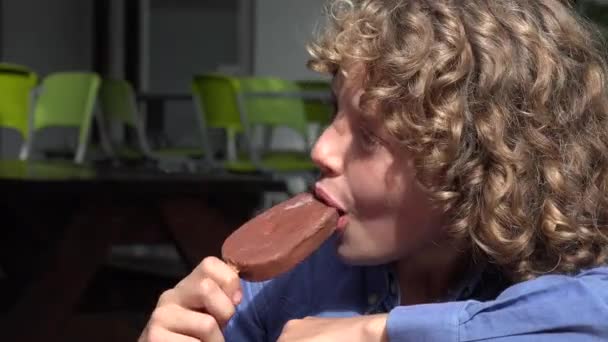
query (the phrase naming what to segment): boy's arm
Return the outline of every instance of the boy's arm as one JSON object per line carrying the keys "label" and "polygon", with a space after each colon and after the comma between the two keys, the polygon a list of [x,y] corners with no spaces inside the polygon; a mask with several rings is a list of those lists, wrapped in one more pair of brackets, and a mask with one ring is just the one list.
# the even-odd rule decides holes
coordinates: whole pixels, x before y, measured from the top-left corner
{"label": "boy's arm", "polygon": [[395,307],[388,315],[387,326],[389,341],[472,341],[490,340],[511,341],[562,341],[585,340],[608,340],[608,268],[597,268],[575,277],[561,276],[544,276],[537,279],[515,285],[507,289],[495,300],[487,302],[471,301]]}

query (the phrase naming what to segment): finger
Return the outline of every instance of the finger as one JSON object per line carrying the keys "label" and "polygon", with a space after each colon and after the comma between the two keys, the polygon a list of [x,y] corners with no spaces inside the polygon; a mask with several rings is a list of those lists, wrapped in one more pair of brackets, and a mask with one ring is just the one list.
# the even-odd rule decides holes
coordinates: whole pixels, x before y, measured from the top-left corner
{"label": "finger", "polygon": [[233,302],[219,285],[210,278],[195,279],[193,276],[192,279],[180,283],[173,289],[162,294],[158,305],[161,306],[171,304],[176,304],[192,310],[201,310],[208,311],[219,319],[217,321],[227,321],[234,314],[235,308]]}
{"label": "finger", "polygon": [[205,278],[213,280],[222,289],[235,305],[239,303],[242,297],[240,281],[236,272],[222,261],[214,257],[207,257],[188,276],[179,282],[173,290],[168,291],[168,295],[164,295],[163,302],[176,303],[182,306],[193,309],[203,309],[204,302],[200,292],[201,288],[201,284]]}
{"label": "finger", "polygon": [[203,301],[203,309],[218,321],[219,325],[223,327],[234,314],[235,312],[235,307],[233,303],[215,281],[205,277],[200,284],[200,291]]}
{"label": "finger", "polygon": [[[195,338],[199,341],[210,342],[223,342],[224,340],[219,326],[216,320],[210,315],[186,309],[177,305],[173,304],[157,308],[154,312],[150,321],[151,331],[157,327],[162,327],[162,330],[166,330],[173,333]],[[165,341],[173,341],[169,339]]]}
{"label": "finger", "polygon": [[235,312],[235,307],[233,303],[215,281],[209,278],[204,278],[196,284],[193,280],[187,283],[182,284],[173,291],[169,291],[161,296],[165,300],[164,304],[174,304],[194,310],[201,310],[213,316],[218,322],[219,326],[224,326],[228,320],[232,317]]}
{"label": "finger", "polygon": [[152,327],[146,332],[139,342],[163,342],[167,341],[176,342],[201,342],[201,340],[197,338],[184,335],[172,332],[163,328],[157,327]]}
{"label": "finger", "polygon": [[236,270],[228,265],[223,261],[215,257],[206,257],[199,265],[195,271],[203,275],[203,277],[208,277],[215,281],[224,291],[233,302],[237,305],[242,297],[241,283]]}

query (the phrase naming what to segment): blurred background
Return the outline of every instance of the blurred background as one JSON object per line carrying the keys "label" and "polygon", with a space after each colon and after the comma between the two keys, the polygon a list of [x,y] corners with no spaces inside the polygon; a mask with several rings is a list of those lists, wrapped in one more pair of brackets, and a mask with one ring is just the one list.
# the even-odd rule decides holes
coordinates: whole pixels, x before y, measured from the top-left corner
{"label": "blurred background", "polygon": [[[34,71],[40,79],[54,72],[67,71],[82,71],[97,72],[100,76],[128,80],[137,93],[186,94],[190,92],[193,75],[211,73],[245,76],[269,76],[297,80],[319,79],[321,77],[307,70],[305,66],[307,55],[304,47],[317,22],[324,0],[299,1],[203,0],[148,0],[144,1],[106,0],[59,0],[50,2],[38,0],[2,0],[1,9],[2,16],[0,61],[8,63],[20,64]],[[193,104],[167,97],[165,107],[172,117],[163,126],[166,136],[174,146],[191,146],[199,143],[195,132],[188,128],[194,123],[195,111]],[[2,135],[2,155],[15,154],[19,145],[9,132]]]}
{"label": "blurred background", "polygon": [[[0,235],[0,341],[135,341],[161,293],[175,284],[207,255],[220,255],[221,243],[232,230],[260,211],[308,188],[319,174],[308,155],[314,141],[331,119],[333,105],[328,77],[307,70],[305,45],[322,21],[323,0],[0,0]],[[576,9],[599,24],[608,23],[608,1],[577,1]]]}

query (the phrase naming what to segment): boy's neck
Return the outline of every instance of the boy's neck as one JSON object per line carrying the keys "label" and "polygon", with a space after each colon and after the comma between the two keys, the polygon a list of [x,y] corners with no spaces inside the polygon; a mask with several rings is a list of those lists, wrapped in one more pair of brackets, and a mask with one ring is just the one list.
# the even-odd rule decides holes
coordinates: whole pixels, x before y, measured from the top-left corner
{"label": "boy's neck", "polygon": [[436,244],[432,244],[424,249],[424,253],[401,259],[395,262],[394,266],[399,284],[401,296],[401,305],[411,305],[435,302],[445,297],[447,293],[454,283],[458,281],[466,269],[467,264],[465,255],[453,247]]}

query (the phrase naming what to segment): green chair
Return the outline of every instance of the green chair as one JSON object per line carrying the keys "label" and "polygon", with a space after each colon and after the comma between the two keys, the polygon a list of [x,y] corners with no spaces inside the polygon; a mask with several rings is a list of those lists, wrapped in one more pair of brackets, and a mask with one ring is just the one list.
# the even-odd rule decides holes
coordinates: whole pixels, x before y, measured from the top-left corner
{"label": "green chair", "polygon": [[33,72],[25,67],[17,65],[7,64],[0,63],[0,127],[15,130],[20,133],[22,139],[24,142],[28,135],[28,120],[30,96],[37,83],[37,75]]}
{"label": "green chair", "polygon": [[314,94],[314,95],[304,99],[304,105],[307,121],[310,123],[314,123],[318,124],[322,127],[327,126],[331,121],[334,110],[334,103],[332,103],[331,88],[331,84],[329,81],[319,80],[301,80],[296,82],[296,83],[302,92]]}
{"label": "green chair", "polygon": [[[243,132],[243,126],[240,119],[240,115],[237,100],[238,81],[234,78],[226,76],[213,74],[195,76],[191,85],[192,89],[194,102],[197,112],[197,119],[199,123],[205,155],[207,162],[213,165],[221,164],[230,170],[230,164],[238,161],[237,136]],[[215,149],[218,145],[213,145],[209,136],[209,129],[220,129],[224,131],[226,139],[225,145],[226,153],[226,157],[221,161],[216,160],[214,157],[216,153]],[[250,164],[248,169],[252,170],[256,169]]]}
{"label": "green chair", "polygon": [[[219,163],[212,159],[214,152],[207,133],[207,129],[220,128],[226,132],[226,159],[220,162],[227,170],[243,172],[263,171],[277,173],[308,171],[316,169],[307,151],[273,151],[265,148],[267,144],[256,146],[253,142],[255,128],[259,126],[273,129],[280,126],[288,127],[302,137],[306,147],[309,146],[306,133],[306,119],[302,101],[299,97],[299,88],[293,82],[272,78],[235,78],[227,76],[210,74],[196,76],[193,81],[192,88],[201,123],[201,130],[204,137],[206,153],[211,163]],[[245,137],[243,147],[239,151],[237,140],[239,134]]]}
{"label": "green chair", "polygon": [[[28,136],[20,157],[23,161],[30,159],[35,143],[35,136],[40,130],[51,127],[73,127],[78,129],[78,140],[74,155],[73,161],[78,164],[83,164],[87,150],[92,127],[92,121],[95,115],[97,94],[101,82],[99,76],[94,73],[63,72],[49,75],[43,81],[34,98],[31,108]],[[111,150],[105,137],[102,120],[97,120],[100,130],[100,139],[106,153],[111,154]]]}
{"label": "green chair", "polygon": [[335,100],[332,94],[331,84],[329,81],[319,80],[301,80],[296,82],[301,91],[307,95],[304,99],[304,106],[309,129],[309,137],[310,141],[316,141],[325,128],[331,123],[335,108]]}
{"label": "green chair", "polygon": [[[105,135],[108,136],[113,149],[118,157],[128,159],[153,158],[146,138],[142,120],[138,112],[133,89],[129,82],[125,80],[113,79],[103,79],[99,93],[99,100],[102,116],[108,130]],[[131,141],[114,141],[114,136],[111,130],[117,126],[121,131],[130,130],[135,133],[136,140],[136,144],[132,144]],[[118,138],[126,138],[122,136]]]}
{"label": "green chair", "polygon": [[33,73],[31,69],[26,66],[17,64],[9,63],[0,63],[0,72],[10,73],[25,74],[31,74]]}
{"label": "green chair", "polygon": [[[258,169],[280,172],[287,172],[310,171],[316,169],[309,156],[310,142],[308,135],[308,126],[301,89],[293,82],[276,78],[268,78],[253,77],[239,79],[238,100],[240,116],[245,128],[244,132],[249,151],[248,156]],[[279,127],[287,127],[297,134],[304,144],[305,149],[296,151],[280,150],[271,150],[269,141],[265,139],[271,137],[274,129]],[[264,133],[262,144],[258,146],[253,145],[255,127],[268,128],[268,133]]]}
{"label": "green chair", "polygon": [[106,123],[105,127],[111,128],[128,129],[135,133],[136,140],[136,144],[129,144],[128,140],[126,144],[122,141],[114,141],[112,132],[106,132],[106,135],[111,137],[110,139],[113,149],[119,157],[129,159],[135,159],[146,158],[154,160],[171,159],[201,158],[203,154],[203,147],[187,148],[165,148],[153,150],[150,146],[146,135],[145,122],[145,117],[140,111],[137,105],[134,91],[130,83],[126,80],[112,79],[104,79],[101,86],[100,95],[101,112]]}

